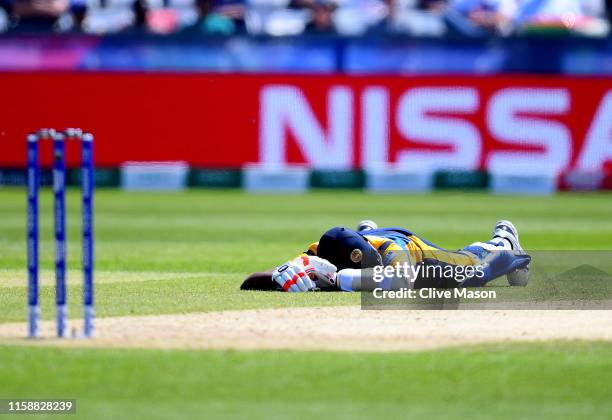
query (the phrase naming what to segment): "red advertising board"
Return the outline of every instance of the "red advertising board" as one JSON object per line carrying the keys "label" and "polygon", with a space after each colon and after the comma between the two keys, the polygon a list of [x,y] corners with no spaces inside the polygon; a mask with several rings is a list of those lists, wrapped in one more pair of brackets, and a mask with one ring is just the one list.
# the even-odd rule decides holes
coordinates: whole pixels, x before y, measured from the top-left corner
{"label": "red advertising board", "polygon": [[443,168],[477,169],[498,165],[546,165],[562,170],[575,168],[593,170],[612,169],[612,79],[529,76],[456,77],[452,76],[413,77],[160,74],[3,73],[0,77],[0,89],[2,93],[0,133],[0,167],[17,167],[25,164],[25,133],[41,127],[82,127],[96,134],[96,165],[114,167],[126,161],[185,161],[197,167],[238,167],[251,162],[274,164],[305,163],[313,167],[352,168],[375,164],[425,164]]}

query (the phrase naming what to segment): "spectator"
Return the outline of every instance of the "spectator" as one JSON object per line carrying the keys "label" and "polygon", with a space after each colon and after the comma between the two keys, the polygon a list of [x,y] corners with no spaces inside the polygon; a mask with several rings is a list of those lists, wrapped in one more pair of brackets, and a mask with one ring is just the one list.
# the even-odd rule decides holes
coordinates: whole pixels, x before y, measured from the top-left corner
{"label": "spectator", "polygon": [[448,0],[418,0],[416,4],[416,8],[420,10],[424,10],[432,12],[436,12],[438,13],[443,12],[446,8],[448,4]]}
{"label": "spectator", "polygon": [[473,36],[480,36],[490,34],[507,34],[511,32],[513,28],[513,23],[518,11],[518,7],[517,0],[450,0],[446,16],[449,27],[464,35]]}
{"label": "spectator", "polygon": [[244,0],[214,0],[213,5],[213,11],[232,20],[236,26],[237,29],[244,30],[245,28],[245,9],[246,9]]}
{"label": "spectator", "polygon": [[196,0],[196,6],[198,13],[198,20],[194,25],[187,29],[189,31],[196,31],[200,33],[212,35],[230,35],[235,33],[237,28],[235,22],[230,18],[218,12],[214,11],[214,0]]}
{"label": "spectator", "polygon": [[325,34],[331,34],[335,33],[335,28],[333,18],[334,12],[336,9],[336,5],[328,1],[321,0],[316,2],[310,6],[312,13],[312,19],[306,26],[305,31],[310,33]]}
{"label": "spectator", "polygon": [[71,0],[70,5],[70,10],[72,14],[72,26],[71,30],[79,32],[83,30],[83,25],[86,15],[87,11],[87,7],[86,0]]}
{"label": "spectator", "polygon": [[9,17],[10,13],[10,8],[9,1],[7,0],[0,0],[0,32],[3,32],[9,29],[10,25],[10,21]]}
{"label": "spectator", "polygon": [[312,18],[305,28],[305,32],[311,33],[328,34],[335,33],[334,14],[338,5],[330,0],[290,0],[289,7],[293,9],[305,9],[311,11],[312,15]]}
{"label": "spectator", "polygon": [[[147,5],[145,0],[135,0],[132,4],[132,9],[134,16],[134,20],[133,29],[138,30],[144,30],[146,27]],[[128,27],[128,32],[130,29]]]}
{"label": "spectator", "polygon": [[560,22],[564,18],[573,20],[582,14],[581,6],[579,0],[523,0],[517,19],[518,25],[539,24],[545,24],[555,22]]}
{"label": "spectator", "polygon": [[69,10],[70,4],[69,0],[13,0],[9,2],[12,17],[20,30],[29,31],[51,31],[55,29],[55,25],[61,15],[65,13]]}
{"label": "spectator", "polygon": [[605,35],[608,30],[608,25],[602,20],[603,10],[603,2],[599,0],[523,0],[517,18],[517,26],[529,29],[560,29],[580,32],[593,35]]}
{"label": "spectator", "polygon": [[290,0],[288,7],[294,9],[310,9],[314,6],[317,1],[318,0]]}

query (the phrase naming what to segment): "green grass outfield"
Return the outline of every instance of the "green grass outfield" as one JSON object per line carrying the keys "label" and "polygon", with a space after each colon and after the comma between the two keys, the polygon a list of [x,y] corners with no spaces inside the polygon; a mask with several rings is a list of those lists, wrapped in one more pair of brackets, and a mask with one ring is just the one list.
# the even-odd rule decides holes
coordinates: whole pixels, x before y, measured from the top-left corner
{"label": "green grass outfield", "polygon": [[0,393],[4,396],[76,398],[79,417],[90,419],[129,418],[138,419],[177,418],[250,418],[273,419],[300,418],[344,419],[387,418],[535,418],[609,419],[612,408],[609,391],[612,369],[610,344],[590,343],[554,345],[515,345],[510,348],[490,346],[481,349],[449,350],[415,353],[332,353],[201,351],[69,350],[34,348],[30,349],[0,348]]}
{"label": "green grass outfield", "polygon": [[[0,345],[0,397],[76,397],[82,418],[151,418],[173,415],[177,418],[228,417],[278,418],[326,415],[330,417],[359,418],[385,413],[394,417],[423,416],[590,418],[611,418],[609,388],[612,381],[612,343],[563,343],[477,348],[414,353],[329,353],[47,349]],[[359,304],[359,295],[342,293],[291,295],[276,293],[238,292],[239,283],[249,272],[266,269],[293,257],[327,228],[341,223],[352,227],[361,219],[372,218],[382,225],[403,225],[446,248],[458,248],[474,241],[488,239],[494,222],[501,217],[513,220],[521,231],[523,245],[530,250],[612,250],[612,194],[562,194],[548,198],[494,197],[480,193],[437,193],[425,196],[372,196],[359,192],[320,191],[303,196],[250,196],[238,191],[191,191],[173,194],[130,194],[115,190],[99,190],[96,199],[96,309],[99,316],[184,313],[230,309]],[[26,311],[25,190],[0,188],[0,322],[24,321]],[[50,190],[44,191],[42,199],[42,239],[41,246],[43,318],[52,319],[53,244]],[[69,191],[69,252],[71,313],[80,313],[80,206],[78,190]]]}

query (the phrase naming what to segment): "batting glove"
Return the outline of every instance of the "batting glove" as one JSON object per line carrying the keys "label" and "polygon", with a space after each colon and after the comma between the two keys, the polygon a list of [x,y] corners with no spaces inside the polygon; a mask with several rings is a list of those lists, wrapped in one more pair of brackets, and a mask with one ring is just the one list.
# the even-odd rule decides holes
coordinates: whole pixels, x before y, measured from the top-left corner
{"label": "batting glove", "polygon": [[305,269],[306,274],[312,279],[316,280],[317,286],[321,288],[336,287],[336,277],[337,267],[325,259],[315,256],[311,256],[304,254],[294,260],[300,260]]}
{"label": "batting glove", "polygon": [[305,292],[316,289],[316,286],[306,273],[303,265],[294,261],[290,261],[276,268],[272,274],[273,279],[277,283],[287,292]]}

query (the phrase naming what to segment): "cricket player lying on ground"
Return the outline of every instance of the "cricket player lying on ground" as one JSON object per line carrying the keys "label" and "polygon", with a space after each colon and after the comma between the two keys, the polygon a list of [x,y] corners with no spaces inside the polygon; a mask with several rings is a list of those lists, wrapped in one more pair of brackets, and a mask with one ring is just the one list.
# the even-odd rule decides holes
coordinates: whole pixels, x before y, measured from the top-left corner
{"label": "cricket player lying on ground", "polygon": [[432,287],[474,287],[483,286],[491,280],[506,275],[509,284],[513,286],[524,286],[528,283],[530,258],[520,245],[518,231],[511,222],[504,220],[498,221],[494,227],[492,239],[486,242],[476,242],[458,251],[448,251],[438,247],[409,231],[400,227],[380,228],[371,220],[361,221],[356,231],[343,227],[335,227],[324,233],[318,242],[311,244],[306,252],[272,270],[252,274],[241,285],[242,290],[276,290],[290,292],[325,291],[359,291],[379,288],[390,290],[406,286],[411,288]]}

